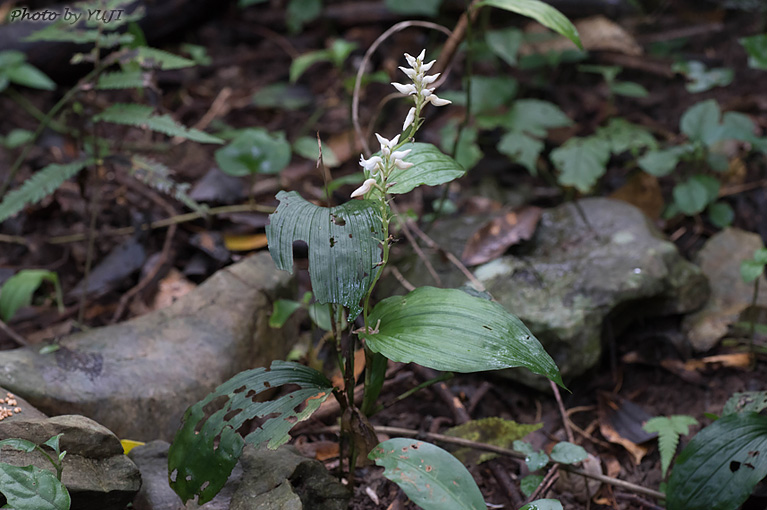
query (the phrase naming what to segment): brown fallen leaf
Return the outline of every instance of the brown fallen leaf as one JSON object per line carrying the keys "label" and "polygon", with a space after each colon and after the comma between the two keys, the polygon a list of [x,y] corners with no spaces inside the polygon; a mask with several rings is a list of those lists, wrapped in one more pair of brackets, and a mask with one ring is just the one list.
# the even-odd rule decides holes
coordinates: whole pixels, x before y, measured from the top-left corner
{"label": "brown fallen leaf", "polygon": [[[354,361],[354,373],[355,381],[358,380],[365,367],[365,358],[364,349],[359,349],[355,352]],[[332,385],[342,391],[345,389],[345,382],[339,370],[338,369],[331,378]]]}
{"label": "brown fallen leaf", "polygon": [[542,209],[534,206],[524,206],[515,212],[510,210],[491,220],[478,229],[467,242],[461,258],[463,263],[468,266],[481,264],[493,260],[501,255],[511,246],[531,238],[535,231],[542,213]]}
{"label": "brown fallen leaf", "polygon": [[650,219],[657,220],[660,216],[664,207],[664,202],[660,186],[656,177],[644,172],[638,172],[631,176],[624,185],[610,195],[613,198],[632,204],[644,212]]}
{"label": "brown fallen leaf", "polygon": [[656,436],[645,432],[642,428],[643,423],[653,417],[637,405],[616,395],[600,392],[598,400],[598,411],[600,432],[609,442],[623,446],[631,455],[636,465],[639,465],[644,456],[648,453],[649,448],[641,444]]}
{"label": "brown fallen leaf", "polygon": [[[631,34],[613,21],[602,15],[598,15],[576,21],[574,24],[580,35],[582,43],[585,49],[591,51],[608,51],[630,55],[642,55],[642,48]],[[520,49],[520,55],[527,55],[533,53],[547,53],[553,51],[561,51],[574,49],[573,43],[561,35],[541,42],[524,44]],[[532,24],[525,28],[526,33],[544,33],[545,27],[536,24]]]}
{"label": "brown fallen leaf", "polygon": [[158,289],[151,306],[151,310],[158,310],[171,305],[178,299],[196,288],[196,284],[188,280],[181,272],[174,268],[171,268],[168,274],[159,282]]}
{"label": "brown fallen leaf", "polygon": [[750,369],[755,361],[753,353],[733,353],[731,354],[725,354],[706,357],[699,359],[691,359],[685,362],[684,367],[688,370],[703,370],[709,368],[727,367],[731,368]]}

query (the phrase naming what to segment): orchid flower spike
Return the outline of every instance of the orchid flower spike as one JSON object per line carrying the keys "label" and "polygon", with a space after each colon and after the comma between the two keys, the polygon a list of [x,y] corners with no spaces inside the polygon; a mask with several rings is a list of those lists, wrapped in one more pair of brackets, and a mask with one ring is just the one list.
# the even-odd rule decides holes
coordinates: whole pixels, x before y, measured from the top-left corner
{"label": "orchid flower spike", "polygon": [[371,178],[364,181],[362,185],[358,188],[351,194],[351,198],[353,198],[366,195],[377,183],[376,179]]}
{"label": "orchid flower spike", "polygon": [[451,101],[440,98],[434,94],[434,88],[427,88],[436,81],[440,74],[426,75],[426,74],[436,62],[436,59],[424,64],[425,54],[425,49],[418,56],[414,57],[406,53],[404,54],[410,68],[398,67],[413,83],[411,84],[391,83],[402,94],[415,96],[414,100],[416,105],[415,109],[409,111],[404,124],[403,130],[413,123],[417,114],[426,103],[430,103],[435,106],[443,106],[451,103]]}

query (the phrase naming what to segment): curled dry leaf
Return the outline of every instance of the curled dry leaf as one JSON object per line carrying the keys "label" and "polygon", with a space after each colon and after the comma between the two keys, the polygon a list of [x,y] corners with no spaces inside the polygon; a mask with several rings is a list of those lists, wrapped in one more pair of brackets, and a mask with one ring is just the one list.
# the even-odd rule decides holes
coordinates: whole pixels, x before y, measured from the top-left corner
{"label": "curled dry leaf", "polygon": [[481,264],[499,257],[510,247],[522,241],[530,239],[535,231],[541,216],[542,209],[534,206],[525,206],[515,211],[509,211],[491,220],[474,233],[467,243],[461,258],[463,263],[468,266]]}
{"label": "curled dry leaf", "polygon": [[623,446],[631,455],[636,465],[640,463],[642,459],[648,452],[649,448],[641,444],[655,437],[655,434],[649,434],[642,429],[643,423],[653,417],[637,405],[616,395],[600,392],[598,402],[598,412],[600,432],[609,442]]}

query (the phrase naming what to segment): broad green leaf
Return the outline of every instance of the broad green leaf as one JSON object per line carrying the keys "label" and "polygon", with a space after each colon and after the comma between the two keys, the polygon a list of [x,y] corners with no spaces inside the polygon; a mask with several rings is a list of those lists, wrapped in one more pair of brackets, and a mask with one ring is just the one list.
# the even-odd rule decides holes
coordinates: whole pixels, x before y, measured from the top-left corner
{"label": "broad green leaf", "polygon": [[760,248],[756,250],[755,250],[753,258],[756,262],[763,264],[767,264],[767,248]]}
{"label": "broad green leaf", "polygon": [[273,310],[269,320],[269,326],[275,328],[281,328],[292,314],[302,306],[302,304],[293,300],[279,299],[273,303]]}
{"label": "broad green leaf", "polygon": [[630,150],[635,151],[646,148],[653,149],[657,147],[657,142],[649,132],[643,127],[620,118],[614,118],[609,121],[607,125],[597,129],[596,135],[610,144],[610,153],[618,155]]}
{"label": "broad green leaf", "polygon": [[0,490],[7,500],[6,508],[11,508],[15,510],[69,510],[71,503],[70,496],[65,486],[57,479],[55,473],[33,466],[18,467],[0,462]]}
{"label": "broad green leaf", "polygon": [[749,67],[760,70],[767,70],[767,34],[760,34],[739,39],[739,43],[744,47],[749,56],[748,63]]}
{"label": "broad green leaf", "polygon": [[513,161],[523,166],[534,176],[538,175],[537,162],[539,157],[544,147],[544,143],[522,132],[516,131],[509,131],[501,138],[496,147],[499,152],[507,156]]}
{"label": "broad green leaf", "polygon": [[592,136],[585,138],[573,137],[560,147],[551,152],[551,159],[559,170],[558,181],[561,186],[573,186],[580,191],[585,193],[590,191],[606,171],[606,165],[610,156],[610,147],[609,143],[597,137]]}
{"label": "broad green leaf", "polygon": [[312,97],[308,89],[301,85],[292,85],[285,83],[273,83],[265,86],[258,90],[252,97],[252,101],[255,106],[261,108],[278,108],[286,110],[297,110],[312,104]]}
{"label": "broad green leaf", "polygon": [[329,53],[331,61],[336,68],[341,68],[348,57],[358,47],[357,43],[344,40],[345,39],[335,39],[332,43],[329,49]]}
{"label": "broad green leaf", "polygon": [[512,108],[504,122],[504,126],[511,131],[516,131],[525,132],[536,137],[541,138],[545,137],[549,129],[568,126],[572,125],[572,120],[556,105],[550,102],[536,99],[521,99],[515,101]]}
{"label": "broad green leaf", "polygon": [[708,216],[712,224],[719,228],[724,228],[732,224],[735,214],[731,206],[727,202],[722,201],[711,204],[708,208]]}
{"label": "broad green leaf", "polygon": [[726,416],[731,414],[748,411],[759,412],[767,408],[767,391],[751,391],[753,392],[734,393],[726,403],[721,416]]}
{"label": "broad green leaf", "polygon": [[569,442],[564,441],[556,444],[553,448],[550,454],[551,459],[554,461],[565,464],[575,464],[584,460],[588,457],[588,454],[584,448]]}
{"label": "broad green leaf", "polygon": [[[764,271],[765,265],[754,260],[746,260],[741,262],[740,270],[742,279],[746,283],[751,283],[758,279]],[[2,298],[1,294],[0,298]]]}
{"label": "broad green leaf", "polygon": [[324,49],[309,52],[294,58],[291,64],[289,74],[289,79],[290,83],[295,83],[301,75],[303,75],[313,64],[320,62],[327,62],[331,60],[330,50]]}
{"label": "broad green leaf", "polygon": [[721,112],[718,103],[713,99],[709,99],[695,104],[685,111],[680,120],[680,130],[692,140],[698,140],[703,142],[707,145],[716,140],[721,116]]}
{"label": "broad green leaf", "polygon": [[[477,142],[478,131],[476,127],[470,126],[464,126],[458,134],[459,122],[450,121],[440,130],[441,144],[446,153],[454,154],[455,160],[461,167],[468,170],[474,167],[481,159],[484,155]],[[453,149],[457,138],[457,148]]]}
{"label": "broad green leaf", "polygon": [[649,93],[646,88],[636,82],[622,81],[616,81],[610,85],[610,89],[614,94],[626,97],[642,98],[647,97]]}
{"label": "broad green leaf", "polygon": [[36,449],[37,445],[33,442],[28,440],[17,438],[8,438],[10,439],[0,440],[0,448],[5,447],[13,448],[13,449],[27,453],[31,453]]}
{"label": "broad green leaf", "polygon": [[250,128],[241,132],[226,146],[216,150],[215,155],[216,162],[224,173],[234,176],[243,176],[262,173],[267,174],[277,173],[289,164],[291,157],[291,147],[282,132],[271,133],[263,128]]}
{"label": "broad green leaf", "polygon": [[1,143],[4,146],[9,149],[14,149],[31,142],[33,140],[34,136],[32,132],[28,130],[17,128],[10,131],[4,138]]}
{"label": "broad green leaf", "polygon": [[528,443],[524,441],[518,440],[513,442],[513,449],[526,455],[525,462],[530,471],[535,471],[542,468],[548,464],[550,458],[542,451],[537,451]]}
{"label": "broad green leaf", "polygon": [[515,95],[518,87],[516,80],[510,76],[497,76],[493,77],[485,76],[472,76],[470,90],[472,113],[479,114],[487,112],[494,113],[500,108],[507,106],[511,101]]}
{"label": "broad green leaf", "polygon": [[349,320],[353,321],[361,311],[360,302],[371,285],[381,258],[380,242],[384,239],[380,217],[381,212],[377,203],[365,200],[354,200],[333,208],[324,208],[307,202],[298,193],[281,191],[276,195],[281,204],[270,217],[270,223],[266,228],[269,250],[278,269],[293,272],[293,243],[299,241],[307,242],[309,250],[309,270],[316,301],[323,303],[337,303],[349,308]]}
{"label": "broad green leaf", "polygon": [[674,148],[663,150],[651,150],[641,157],[637,162],[639,167],[646,172],[657,177],[665,176],[671,173],[676,167],[684,152],[679,146]]}
{"label": "broad green leaf", "polygon": [[517,65],[517,55],[523,40],[523,35],[522,31],[516,28],[509,28],[505,29],[487,31],[485,35],[485,41],[492,51],[509,65],[513,67]]}
{"label": "broad green leaf", "polygon": [[[453,428],[448,429],[444,434],[505,448],[512,448],[514,441],[524,438],[528,434],[541,428],[544,424],[522,424],[496,417],[490,417],[477,420],[473,420]],[[465,464],[479,464],[495,458],[497,454],[490,452],[483,452],[469,448],[461,448],[454,451],[453,455]]]}
{"label": "broad green leaf", "polygon": [[[316,302],[308,305],[308,314],[313,323],[318,327],[326,331],[332,331],[332,320],[329,305]],[[339,307],[338,311],[341,312],[341,316],[339,317],[341,326],[341,330],[345,329],[347,325],[345,317],[344,317],[341,309]]]}
{"label": "broad green leaf", "polygon": [[12,67],[15,67],[24,63],[26,59],[25,53],[15,50],[5,50],[0,52],[0,70],[4,71]]}
{"label": "broad green leaf", "polygon": [[416,2],[409,0],[386,0],[385,2],[386,8],[395,13],[406,15],[421,15],[431,17],[435,17],[439,13],[439,9],[442,3],[442,0],[420,0]]}
{"label": "broad green leaf", "polygon": [[676,452],[680,436],[689,434],[689,426],[697,425],[698,421],[693,417],[685,415],[674,415],[669,417],[661,416],[652,418],[645,423],[643,428],[647,433],[658,433],[658,442],[661,459],[662,475],[664,479],[672,459]]}
{"label": "broad green leaf", "polygon": [[403,296],[393,296],[378,303],[370,314],[368,325],[379,329],[377,333],[362,333],[369,348],[396,362],[412,362],[441,371],[472,372],[517,367],[524,367],[563,386],[560,373],[554,362],[538,341],[521,321],[497,303],[472,296],[460,290],[421,287]]}
{"label": "broad green leaf", "polygon": [[539,499],[528,504],[520,508],[519,510],[563,510],[563,506],[558,500],[552,499]]}
{"label": "broad green leaf", "polygon": [[384,476],[398,485],[414,503],[424,510],[485,510],[486,506],[478,487],[468,470],[454,457],[444,450],[432,444],[413,439],[395,438],[381,443],[370,452],[369,458],[385,468]]}
{"label": "broad green leaf", "polygon": [[691,178],[684,182],[677,184],[673,189],[674,202],[679,210],[686,215],[691,216],[698,214],[704,210],[709,203],[709,191],[705,184],[699,179]]}
{"label": "broad green leaf", "polygon": [[387,190],[391,194],[404,194],[421,185],[435,186],[450,182],[464,175],[466,171],[459,163],[442,152],[432,144],[416,142],[403,145],[400,150],[412,149],[404,160],[414,164],[414,166],[403,170],[395,167],[389,178],[389,183],[396,183]]}
{"label": "broad green leaf", "polygon": [[752,411],[724,416],[699,432],[678,456],[670,477],[667,492],[667,510],[736,510],[749,497],[757,483],[767,475],[767,418]]}
{"label": "broad green leaf", "polygon": [[197,129],[187,128],[173,120],[169,115],[152,115],[153,107],[137,104],[122,104],[118,103],[112,105],[101,113],[93,117],[93,121],[99,121],[134,126],[159,132],[172,136],[177,136],[202,143],[224,143],[220,139]]}
{"label": "broad green leaf", "polygon": [[11,82],[21,85],[33,88],[47,90],[55,90],[56,84],[50,78],[37,68],[29,64],[25,63],[5,69],[4,73]]}
{"label": "broad green leaf", "polygon": [[716,68],[708,69],[705,64],[699,61],[691,61],[674,64],[671,70],[685,75],[688,79],[686,86],[687,91],[691,93],[698,93],[706,91],[719,86],[723,87],[728,85],[734,80],[734,70],[727,68]]}
{"label": "broad green leaf", "polygon": [[[217,494],[226,482],[246,443],[258,447],[265,444],[269,449],[275,449],[290,439],[289,432],[292,427],[308,418],[332,393],[332,384],[325,376],[315,370],[292,362],[274,361],[269,369],[259,368],[239,373],[186,411],[182,424],[169,450],[168,465],[171,487],[185,502],[197,495],[199,505],[209,501]],[[255,396],[271,388],[287,385],[294,385],[298,388],[275,399],[261,402],[256,401]],[[257,417],[266,419],[260,426],[243,438],[237,432],[247,421]]]}
{"label": "broad green leaf", "polygon": [[577,30],[567,17],[557,10],[544,2],[537,0],[484,0],[475,5],[479,7],[487,5],[513,12],[533,19],[564,36],[571,40],[579,49],[583,49]]}
{"label": "broad green leaf", "polygon": [[731,139],[747,141],[757,140],[754,123],[748,115],[738,112],[724,112],[722,119],[722,124],[719,139],[724,140]]}
{"label": "broad green leaf", "polygon": [[322,0],[290,0],[287,7],[285,17],[289,31],[294,34],[300,31],[303,25],[312,21],[319,17],[322,9]]}
{"label": "broad green leaf", "polygon": [[58,275],[54,272],[43,270],[22,270],[5,281],[0,291],[0,317],[4,321],[9,321],[14,315],[19,308],[30,305],[35,292],[40,286],[44,280],[48,280],[58,287]]}
{"label": "broad green leaf", "polygon": [[[297,139],[293,144],[293,149],[296,154],[312,161],[317,161],[319,154],[319,148],[317,140],[315,137],[304,136]],[[323,164],[329,168],[334,168],[340,165],[340,162],[330,146],[323,143],[322,148],[322,156]]]}
{"label": "broad green leaf", "polygon": [[520,491],[524,494],[526,498],[530,497],[535,491],[544,479],[543,475],[532,474],[524,477],[520,483]]}

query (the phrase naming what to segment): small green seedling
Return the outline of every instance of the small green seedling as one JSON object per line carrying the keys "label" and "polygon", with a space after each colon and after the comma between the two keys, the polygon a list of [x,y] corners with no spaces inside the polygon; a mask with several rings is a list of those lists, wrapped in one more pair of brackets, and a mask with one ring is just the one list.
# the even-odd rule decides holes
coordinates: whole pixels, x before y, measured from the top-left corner
{"label": "small green seedling", "polygon": [[30,305],[34,294],[45,280],[53,284],[55,293],[54,296],[60,313],[64,312],[62,291],[57,274],[55,272],[44,270],[22,270],[8,279],[0,289],[0,318],[5,322],[9,321],[15,314],[19,308]]}
{"label": "small green seedling", "polygon": [[[530,472],[538,471],[553,461],[560,464],[572,465],[581,462],[587,458],[588,454],[583,447],[567,442],[560,442],[555,445],[551,452],[550,456],[541,450],[535,450],[532,445],[524,441],[518,440],[513,442],[513,449],[526,455],[525,462]],[[542,482],[544,478],[544,475],[533,473],[522,479],[520,486],[521,491],[526,497],[530,497]]]}
{"label": "small green seedling", "polygon": [[698,421],[693,417],[685,415],[673,415],[675,416],[665,417],[661,416],[650,419],[643,425],[643,429],[649,433],[658,433],[658,442],[661,459],[662,475],[664,479],[676,451],[680,436],[689,434],[689,427],[698,425]]}
{"label": "small green seedling", "polygon": [[[8,439],[0,441],[0,448],[7,447],[28,453],[39,451],[51,464],[55,470],[55,474],[48,470],[31,465],[22,467],[0,462],[0,492],[6,497],[7,503],[6,507],[18,510],[39,510],[43,508],[53,510],[70,510],[71,499],[67,489],[61,482],[63,467],[63,460],[66,455],[66,451],[60,451],[59,440],[62,434],[50,438],[42,445],[38,445],[30,441],[22,439]],[[53,449],[53,456],[47,452],[42,446]]]}

